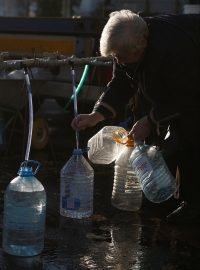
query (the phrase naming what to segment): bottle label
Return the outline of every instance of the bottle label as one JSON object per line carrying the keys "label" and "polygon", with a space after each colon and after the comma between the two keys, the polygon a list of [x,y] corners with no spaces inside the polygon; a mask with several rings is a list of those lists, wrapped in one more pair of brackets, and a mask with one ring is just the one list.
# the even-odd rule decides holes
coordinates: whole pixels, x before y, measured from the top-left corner
{"label": "bottle label", "polygon": [[62,208],[66,210],[78,210],[80,207],[80,199],[69,197],[64,197],[63,195],[62,200]]}
{"label": "bottle label", "polygon": [[125,188],[125,192],[127,193],[132,192],[133,187],[134,187],[138,186],[139,182],[137,177],[136,175],[131,173],[132,174],[128,174],[126,175]]}
{"label": "bottle label", "polygon": [[135,169],[137,175],[139,179],[143,178],[143,176],[147,174],[148,175],[150,175],[153,171],[153,169],[147,157],[143,155],[141,155],[141,156],[133,161],[132,164]]}

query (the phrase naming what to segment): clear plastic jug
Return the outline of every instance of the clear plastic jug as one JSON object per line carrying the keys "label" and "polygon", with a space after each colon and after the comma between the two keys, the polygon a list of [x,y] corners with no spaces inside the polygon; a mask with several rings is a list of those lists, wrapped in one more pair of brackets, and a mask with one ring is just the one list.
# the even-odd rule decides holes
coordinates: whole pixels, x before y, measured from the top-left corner
{"label": "clear plastic jug", "polygon": [[176,180],[175,179],[169,170],[164,160],[161,152],[155,146],[151,146],[141,143],[137,143],[130,157],[130,162],[137,175],[143,191],[147,199],[155,203],[160,203],[167,200],[174,195],[177,190]]}
{"label": "clear plastic jug", "polygon": [[103,128],[92,137],[89,140],[87,145],[89,149],[88,152],[88,157],[91,162],[95,164],[109,164],[115,161],[115,160],[122,149],[123,145],[115,141],[113,137],[114,131],[119,130],[119,129],[124,131],[125,132],[127,131],[121,127],[117,126],[106,126]]}
{"label": "clear plastic jug", "polygon": [[[4,207],[3,230],[3,248],[6,253],[17,256],[24,256],[24,257],[37,255],[42,252],[44,245],[45,226],[46,210],[46,193],[43,186],[35,176],[40,164],[36,161],[29,160],[22,163],[17,177],[14,178],[7,186],[4,196]],[[38,165],[37,169],[34,172],[28,163],[32,163]]]}
{"label": "clear plastic jug", "polygon": [[60,173],[61,178],[60,187],[60,214],[67,217],[71,218],[80,219],[90,217],[93,213],[93,195],[94,175],[94,171],[86,159],[83,155],[84,149],[74,149],[73,154],[63,167]]}
{"label": "clear plastic jug", "polygon": [[[112,194],[111,202],[113,206],[119,209],[127,211],[137,211],[141,208],[142,202],[142,189],[135,172],[129,163],[129,159],[132,152],[134,148],[134,142],[132,138],[129,138],[123,147],[123,149],[118,156],[115,162],[114,179]],[[114,134],[115,139],[123,143],[124,139],[124,132],[118,131]]]}

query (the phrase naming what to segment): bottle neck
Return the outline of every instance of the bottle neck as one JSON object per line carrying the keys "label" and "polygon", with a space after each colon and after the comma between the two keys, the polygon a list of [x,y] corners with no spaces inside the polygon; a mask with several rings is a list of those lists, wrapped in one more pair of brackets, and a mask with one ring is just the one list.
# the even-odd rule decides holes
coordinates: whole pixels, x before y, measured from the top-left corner
{"label": "bottle neck", "polygon": [[25,177],[30,178],[28,177],[33,177],[33,171],[31,167],[20,167],[19,173],[18,173],[20,177]]}
{"label": "bottle neck", "polygon": [[134,147],[135,146],[134,141],[132,136],[129,136],[127,141],[125,145],[128,147]]}

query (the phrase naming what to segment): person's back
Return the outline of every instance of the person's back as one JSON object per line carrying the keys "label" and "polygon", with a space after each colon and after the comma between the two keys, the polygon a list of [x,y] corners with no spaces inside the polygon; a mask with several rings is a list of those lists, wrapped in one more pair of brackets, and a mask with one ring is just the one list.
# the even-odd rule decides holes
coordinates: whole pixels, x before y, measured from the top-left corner
{"label": "person's back", "polygon": [[[159,101],[160,105],[167,103],[166,100],[170,99],[171,101],[170,107],[172,107],[174,103],[179,105],[180,110],[193,106],[199,107],[198,96],[199,75],[200,51],[200,44],[199,40],[200,34],[200,15],[164,15],[154,17],[146,18],[149,29],[149,37],[147,51],[145,59],[146,83],[151,89],[146,88],[147,96],[149,92],[151,98]],[[158,119],[162,118],[161,113],[159,113]],[[157,89],[161,87],[163,89]]]}

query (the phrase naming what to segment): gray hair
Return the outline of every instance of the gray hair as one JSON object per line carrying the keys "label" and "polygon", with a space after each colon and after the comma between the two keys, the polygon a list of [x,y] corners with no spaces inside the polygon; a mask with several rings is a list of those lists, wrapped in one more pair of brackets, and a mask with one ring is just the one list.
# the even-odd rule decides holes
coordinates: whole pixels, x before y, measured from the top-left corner
{"label": "gray hair", "polygon": [[143,18],[129,10],[121,10],[113,12],[109,15],[109,19],[104,28],[101,35],[100,42],[100,52],[102,56],[107,56],[112,55],[113,52],[120,52],[124,53],[135,52],[142,50],[146,47],[147,43],[148,29],[147,25]]}

